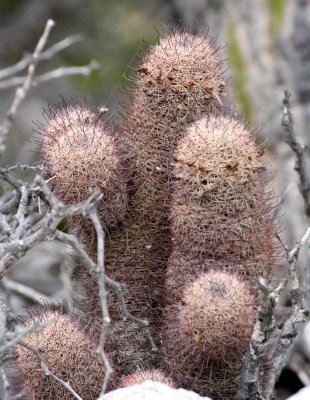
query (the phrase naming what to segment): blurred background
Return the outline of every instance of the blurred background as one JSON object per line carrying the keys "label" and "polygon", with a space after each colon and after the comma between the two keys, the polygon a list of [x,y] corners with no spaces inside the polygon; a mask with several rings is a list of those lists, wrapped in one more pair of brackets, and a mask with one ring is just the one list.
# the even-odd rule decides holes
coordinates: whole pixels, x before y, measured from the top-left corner
{"label": "blurred background", "polygon": [[[171,26],[188,26],[192,31],[201,30],[216,38],[217,45],[224,48],[230,87],[229,92],[235,105],[251,127],[259,130],[260,140],[266,141],[275,174],[274,182],[281,205],[280,211],[283,228],[283,239],[290,249],[305,231],[309,223],[298,187],[298,177],[294,169],[294,158],[290,148],[285,144],[281,125],[283,89],[287,88],[291,92],[296,132],[305,145],[310,145],[310,0],[300,0],[138,0],[0,0],[0,69],[16,63],[28,52],[32,52],[49,17],[57,22],[49,39],[48,46],[73,34],[81,34],[83,38],[48,61],[40,63],[37,73],[41,74],[61,66],[85,66],[92,60],[97,60],[101,66],[88,77],[78,75],[60,78],[31,89],[27,99],[23,103],[10,135],[7,150],[1,165],[23,163],[32,164],[38,160],[37,148],[33,139],[33,120],[41,119],[42,109],[50,102],[58,101],[60,96],[67,98],[86,97],[93,106],[104,105],[108,107],[111,119],[117,119],[117,108],[122,96],[121,89],[132,85],[133,70],[147,47],[156,42],[159,33]],[[10,280],[33,288],[51,299],[66,301],[66,285],[69,281],[69,273],[65,261],[66,249],[61,243],[45,243],[30,251],[11,272],[6,285],[10,287]],[[279,384],[278,399],[284,399],[299,388],[310,383],[310,333],[301,336]],[[11,306],[15,313],[22,313],[22,306],[35,304],[29,297],[19,294],[15,287],[10,296]],[[13,99],[15,88],[0,88],[0,117],[3,118]],[[308,249],[304,249],[300,259],[300,264],[309,300],[310,296],[310,279]]]}

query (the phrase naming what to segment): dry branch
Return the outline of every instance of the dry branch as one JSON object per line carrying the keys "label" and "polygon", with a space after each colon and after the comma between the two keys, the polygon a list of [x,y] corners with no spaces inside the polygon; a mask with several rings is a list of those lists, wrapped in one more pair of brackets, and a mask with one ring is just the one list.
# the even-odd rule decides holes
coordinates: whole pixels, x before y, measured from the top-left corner
{"label": "dry branch", "polygon": [[[24,334],[30,333],[29,328],[21,330],[17,327],[13,333],[7,330],[8,326],[8,314],[6,290],[13,290],[35,301],[39,301],[43,298],[47,299],[50,304],[55,304],[55,300],[44,295],[29,287],[11,280],[6,277],[1,281],[11,266],[31,248],[42,241],[53,239],[59,223],[63,218],[78,213],[87,214],[89,210],[94,209],[97,201],[102,197],[98,190],[82,203],[65,206],[53,196],[47,184],[42,177],[37,176],[32,183],[28,183],[14,177],[15,170],[32,170],[43,174],[45,169],[39,166],[18,165],[1,169],[0,178],[3,182],[4,193],[0,199],[0,330],[0,380],[2,379],[3,392],[6,400],[9,394],[9,384],[5,375],[3,353],[5,349],[16,344]],[[46,22],[44,31],[37,44],[32,54],[27,54],[16,64],[0,70],[0,87],[4,90],[18,85],[13,100],[0,127],[0,156],[5,152],[6,140],[21,104],[33,86],[55,79],[76,74],[88,75],[100,66],[94,59],[89,65],[74,67],[61,67],[36,77],[36,69],[39,62],[50,59],[63,50],[82,39],[82,35],[74,35],[61,40],[44,51],[46,45],[55,22],[51,19]],[[14,76],[27,68],[28,70],[25,76],[18,77]],[[103,345],[100,352],[104,356]],[[45,367],[44,372],[50,372]]]}
{"label": "dry branch", "polygon": [[[53,70],[45,73],[38,76],[32,80],[32,87],[38,86],[40,84],[48,82],[52,80],[62,78],[67,76],[80,75],[88,76],[95,70],[100,68],[100,64],[96,60],[92,60],[89,64],[84,66],[62,67]],[[8,79],[0,82],[0,90],[6,90],[14,87],[19,86],[24,84],[27,77],[13,77],[15,78]]]}
{"label": "dry branch", "polygon": [[241,374],[241,384],[237,394],[237,399],[247,400],[257,400],[262,399],[259,386],[259,371],[260,361],[265,352],[268,343],[267,341],[273,331],[275,319],[274,313],[276,302],[276,297],[275,292],[264,278],[258,278],[257,287],[260,302],[257,313],[257,317],[250,343],[249,348],[244,358],[243,367]]}
{"label": "dry branch", "polygon": [[[39,76],[35,76],[37,66],[40,61],[47,60],[51,58],[64,49],[81,40],[81,35],[76,35],[68,37],[52,46],[48,50],[43,51],[47,43],[51,31],[55,23],[53,20],[49,19],[46,24],[43,34],[39,40],[33,53],[24,57],[15,65],[0,70],[0,90],[3,90],[18,86],[17,87],[12,103],[0,127],[0,157],[3,153],[6,145],[6,139],[11,129],[18,110],[22,102],[26,97],[31,87],[39,85],[39,84],[70,75],[84,75],[89,76],[94,70],[99,68],[99,64],[96,60],[92,60],[89,65],[72,67],[61,67],[43,74]],[[23,70],[28,67],[27,76],[18,77],[14,77],[15,74]]]}
{"label": "dry branch", "polygon": [[[66,38],[60,41],[52,46],[47,50],[42,52],[38,57],[38,61],[48,60],[52,58],[57,54],[63,50],[69,47],[73,44],[78,42],[82,40],[82,35],[73,35]],[[0,80],[6,79],[10,76],[14,75],[17,73],[22,71],[29,66],[33,58],[32,54],[26,54],[19,62],[11,66],[4,68],[0,70]]]}
{"label": "dry branch", "polygon": [[[284,279],[275,290],[272,288],[265,279],[261,278],[258,279],[257,287],[260,301],[257,313],[257,319],[253,332],[249,348],[244,358],[240,386],[237,394],[236,399],[241,400],[269,400],[273,398],[276,383],[286,363],[289,350],[303,323],[308,319],[309,311],[305,309],[304,302],[304,294],[302,286],[302,282],[298,270],[298,258],[300,250],[310,239],[310,226],[306,232],[293,249],[288,253],[289,271],[289,279]],[[276,306],[278,302],[279,295],[289,284],[289,294],[293,307],[292,312],[276,324]],[[267,348],[272,352],[272,368],[265,378],[263,386],[260,384],[259,377],[261,365],[260,362],[264,356]],[[273,334],[276,329],[279,333],[275,344]]]}
{"label": "dry branch", "polygon": [[304,200],[305,204],[306,215],[310,218],[310,174],[307,160],[306,155],[307,151],[307,147],[301,144],[297,138],[294,129],[294,122],[293,115],[291,109],[290,98],[291,94],[286,90],[284,91],[283,108],[282,125],[284,129],[285,135],[285,141],[291,148],[294,153],[296,158],[295,169],[299,175],[300,181],[300,190]]}
{"label": "dry branch", "polygon": [[32,56],[32,60],[29,64],[27,76],[22,86],[17,89],[12,103],[0,128],[0,155],[4,152],[5,146],[6,138],[11,128],[17,112],[22,102],[25,98],[32,85],[32,81],[34,77],[40,54],[41,54],[45,46],[52,28],[56,23],[51,19],[47,21],[43,34],[39,40]]}

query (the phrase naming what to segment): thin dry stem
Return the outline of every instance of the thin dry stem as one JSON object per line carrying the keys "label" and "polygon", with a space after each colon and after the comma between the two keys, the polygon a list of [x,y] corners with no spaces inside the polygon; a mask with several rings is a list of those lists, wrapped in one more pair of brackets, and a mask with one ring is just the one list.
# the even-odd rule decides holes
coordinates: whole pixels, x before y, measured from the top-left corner
{"label": "thin dry stem", "polygon": [[32,60],[29,64],[27,76],[22,86],[16,89],[15,95],[12,103],[9,109],[6,114],[5,118],[0,128],[0,155],[4,152],[5,148],[6,139],[9,132],[12,126],[17,112],[22,102],[25,98],[32,85],[32,82],[34,77],[40,54],[41,54],[46,44],[52,28],[55,24],[54,20],[49,19],[46,24],[43,34],[39,40],[32,56]]}
{"label": "thin dry stem", "polygon": [[294,125],[293,112],[292,114],[290,99],[291,95],[288,90],[284,90],[283,108],[282,125],[284,129],[285,135],[285,141],[291,148],[294,153],[296,158],[295,169],[299,175],[300,181],[300,190],[304,200],[305,204],[306,215],[310,218],[310,176],[308,164],[306,156],[307,148],[299,142],[295,133],[294,129]]}

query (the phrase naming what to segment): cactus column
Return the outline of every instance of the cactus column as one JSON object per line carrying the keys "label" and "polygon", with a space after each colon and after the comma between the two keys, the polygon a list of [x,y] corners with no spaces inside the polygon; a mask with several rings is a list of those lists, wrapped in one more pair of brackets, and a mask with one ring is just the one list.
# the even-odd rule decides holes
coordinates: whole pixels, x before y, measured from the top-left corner
{"label": "cactus column", "polygon": [[[126,297],[131,313],[150,320],[153,333],[156,337],[161,320],[161,309],[163,305],[164,276],[172,245],[168,218],[170,203],[170,184],[172,169],[172,156],[178,140],[183,134],[183,126],[193,121],[194,116],[217,109],[221,106],[224,85],[219,54],[212,47],[208,38],[184,33],[172,33],[160,40],[158,44],[151,48],[137,72],[136,85],[131,94],[129,107],[124,117],[124,127],[121,133],[121,139],[131,161],[130,166],[132,174],[129,186],[130,198],[130,206],[129,211],[120,229],[113,231],[106,248],[108,274],[115,279],[126,283]],[[145,368],[151,367],[157,355],[150,354],[150,346],[140,326],[130,323],[118,322],[120,311],[116,299],[110,302],[112,312],[116,321],[111,336],[123,370],[132,370],[134,366],[144,361]]]}
{"label": "cactus column", "polygon": [[263,150],[256,146],[250,132],[237,119],[223,115],[212,115],[197,120],[180,140],[174,155],[175,164],[170,218],[174,247],[168,262],[166,289],[167,300],[164,347],[166,365],[181,385],[216,399],[231,399],[237,387],[243,351],[247,348],[255,320],[256,303],[255,296],[256,278],[262,276],[271,279],[278,268],[279,247],[275,243],[276,225],[272,222],[273,196],[267,189],[266,167],[262,159]]}

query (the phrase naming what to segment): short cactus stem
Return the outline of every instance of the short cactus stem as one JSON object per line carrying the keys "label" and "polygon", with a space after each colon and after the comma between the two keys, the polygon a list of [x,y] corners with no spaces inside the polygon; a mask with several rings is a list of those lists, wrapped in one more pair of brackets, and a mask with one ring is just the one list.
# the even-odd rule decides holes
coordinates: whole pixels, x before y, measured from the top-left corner
{"label": "short cactus stem", "polygon": [[256,146],[253,136],[240,120],[224,114],[211,114],[198,119],[186,129],[185,135],[180,139],[174,155],[170,219],[173,250],[168,261],[166,276],[166,313],[164,349],[166,366],[183,386],[216,399],[231,399],[237,388],[243,354],[249,344],[255,320],[256,308],[256,281],[258,276],[273,278],[281,257],[280,247],[275,243],[275,235],[278,229],[273,220],[274,198],[267,188],[269,177],[263,155],[263,148]]}
{"label": "short cactus stem", "polygon": [[[51,176],[51,181],[55,194],[66,204],[75,203],[86,199],[97,186],[103,191],[103,197],[98,206],[98,211],[103,225],[106,229],[116,226],[124,217],[127,207],[127,186],[126,175],[120,155],[117,143],[117,135],[111,133],[111,128],[101,120],[103,110],[92,111],[86,104],[78,104],[68,105],[64,102],[54,105],[50,105],[44,114],[46,120],[45,124],[38,124],[42,135],[40,140],[41,146],[42,161],[47,167]],[[73,217],[70,224],[71,228],[83,228],[84,236],[91,231],[91,224],[86,222],[85,218]]]}
{"label": "short cactus stem", "polygon": [[[69,315],[64,315],[58,312],[47,311],[41,314],[33,315],[31,319],[25,322],[26,327],[34,322],[39,321],[45,321],[54,320],[50,324],[39,330],[27,335],[23,338],[23,342],[32,348],[39,350],[42,358],[52,373],[65,382],[69,382],[72,388],[84,399],[92,400],[96,398],[100,393],[105,371],[102,361],[96,353],[96,344],[91,337],[83,332],[72,319]],[[58,399],[71,400],[75,398],[66,388],[51,377],[46,376],[39,361],[31,350],[19,344],[16,349],[16,359],[17,368],[22,380],[22,387],[29,397],[34,400],[51,399]]]}
{"label": "short cactus stem", "polygon": [[[256,308],[255,295],[247,282],[236,274],[229,272],[212,270],[200,275],[197,279],[187,285],[183,293],[182,299],[178,305],[167,307],[163,350],[165,354],[165,363],[167,370],[171,371],[174,378],[184,387],[197,391],[202,395],[213,395],[215,399],[226,398],[222,397],[227,392],[230,396],[236,388],[236,380],[240,372],[240,360],[249,343],[255,321]],[[217,391],[221,395],[217,398]]]}
{"label": "short cactus stem", "polygon": [[200,353],[205,359],[216,360],[238,358],[246,348],[249,342],[254,324],[255,318],[255,304],[254,297],[247,283],[236,275],[223,271],[212,271],[202,275],[186,288],[183,295],[183,299],[179,308],[178,322],[180,335],[187,339],[187,348],[191,348],[191,353]]}

